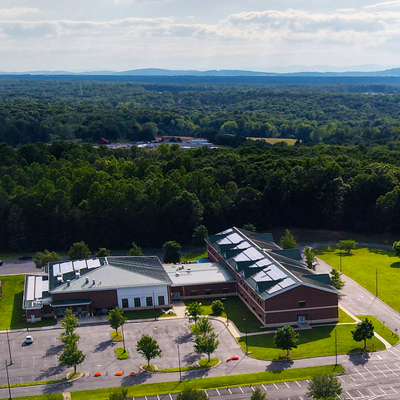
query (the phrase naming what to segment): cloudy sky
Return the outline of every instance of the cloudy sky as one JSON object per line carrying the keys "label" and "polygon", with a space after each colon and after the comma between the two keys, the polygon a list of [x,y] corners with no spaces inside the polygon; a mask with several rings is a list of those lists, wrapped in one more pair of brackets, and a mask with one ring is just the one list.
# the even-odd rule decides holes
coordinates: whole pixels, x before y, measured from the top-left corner
{"label": "cloudy sky", "polygon": [[369,68],[364,66],[400,67],[400,0],[383,1],[359,0],[77,0],[0,0],[0,71],[69,70],[111,70],[120,71],[141,68],[198,69],[242,69],[266,71],[289,66],[310,66],[309,70],[322,69],[324,65],[354,69]]}

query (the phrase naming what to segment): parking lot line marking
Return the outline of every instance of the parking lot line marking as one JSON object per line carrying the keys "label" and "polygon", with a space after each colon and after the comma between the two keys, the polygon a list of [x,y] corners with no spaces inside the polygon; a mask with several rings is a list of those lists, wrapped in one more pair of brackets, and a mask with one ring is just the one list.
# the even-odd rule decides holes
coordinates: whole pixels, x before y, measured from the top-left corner
{"label": "parking lot line marking", "polygon": [[145,396],[145,400],[147,400],[147,396]]}
{"label": "parking lot line marking", "polygon": [[345,382],[343,378],[339,376],[339,379],[344,383]]}
{"label": "parking lot line marking", "polygon": [[219,396],[221,395],[218,389],[215,389]]}
{"label": "parking lot line marking", "polygon": [[267,388],[262,384],[261,385],[266,392],[267,392]]}
{"label": "parking lot line marking", "polygon": [[229,387],[228,389],[229,392],[232,396],[232,393]]}
{"label": "parking lot line marking", "polygon": [[381,360],[382,358],[382,356],[381,358],[378,354],[377,357],[377,358]]}
{"label": "parking lot line marking", "polygon": [[253,392],[255,391],[255,390],[252,385],[250,386]]}
{"label": "parking lot line marking", "polygon": [[385,364],[384,364],[386,368],[396,376],[397,376],[399,375],[395,372],[389,367]]}
{"label": "parking lot line marking", "polygon": [[364,366],[364,370],[365,369],[376,379],[378,379],[368,368]]}
{"label": "parking lot line marking", "polygon": [[173,400],[172,395],[169,393],[170,400]]}
{"label": "parking lot line marking", "polygon": [[376,396],[374,392],[370,389],[368,387],[368,389],[374,397],[375,396]]}
{"label": "parking lot line marking", "polygon": [[392,389],[397,395],[398,393],[394,388],[390,386],[391,390]]}
{"label": "parking lot line marking", "polygon": [[379,389],[384,393],[382,394],[386,395],[386,393],[380,386]]}
{"label": "parking lot line marking", "polygon": [[298,399],[303,400],[303,398],[301,397]]}
{"label": "parking lot line marking", "polygon": [[354,400],[354,399],[347,390],[346,392],[347,394],[350,398],[350,399]]}
{"label": "parking lot line marking", "polygon": [[278,391],[279,389],[275,383],[273,383],[274,386]]}
{"label": "parking lot line marking", "polygon": [[240,386],[239,387],[240,390],[243,394],[244,392]]}
{"label": "parking lot line marking", "polygon": [[288,387],[286,388],[290,388],[290,387],[285,381],[284,384]]}
{"label": "parking lot line marking", "polygon": [[204,390],[204,391],[206,395],[208,399],[209,397],[209,396],[206,390]]}
{"label": "parking lot line marking", "polygon": [[297,381],[295,381],[296,384],[300,387],[301,387],[300,383]]}
{"label": "parking lot line marking", "polygon": [[363,399],[365,397],[358,389],[357,391],[361,396]]}
{"label": "parking lot line marking", "polygon": [[380,372],[387,378],[387,375],[376,366],[374,367]]}
{"label": "parking lot line marking", "polygon": [[160,400],[160,398],[158,394],[157,395],[157,399]]}
{"label": "parking lot line marking", "polygon": [[355,383],[356,381],[351,375],[348,375]]}
{"label": "parking lot line marking", "polygon": [[365,380],[368,380],[355,368],[354,368],[357,373]]}

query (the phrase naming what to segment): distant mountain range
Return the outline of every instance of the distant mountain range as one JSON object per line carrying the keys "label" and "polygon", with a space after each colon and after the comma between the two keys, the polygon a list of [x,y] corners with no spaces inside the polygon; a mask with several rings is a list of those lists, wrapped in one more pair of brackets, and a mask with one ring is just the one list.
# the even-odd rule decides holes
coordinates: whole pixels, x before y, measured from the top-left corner
{"label": "distant mountain range", "polygon": [[40,75],[59,76],[63,75],[76,76],[168,76],[172,77],[185,76],[208,77],[271,77],[276,76],[283,77],[287,76],[298,77],[400,77],[400,68],[395,68],[378,71],[374,71],[366,72],[362,71],[336,72],[295,72],[287,73],[263,72],[240,70],[211,70],[207,71],[187,70],[173,70],[153,68],[145,68],[119,72],[111,71],[94,71],[80,72],[58,71],[43,71],[15,72],[0,72],[0,75]]}

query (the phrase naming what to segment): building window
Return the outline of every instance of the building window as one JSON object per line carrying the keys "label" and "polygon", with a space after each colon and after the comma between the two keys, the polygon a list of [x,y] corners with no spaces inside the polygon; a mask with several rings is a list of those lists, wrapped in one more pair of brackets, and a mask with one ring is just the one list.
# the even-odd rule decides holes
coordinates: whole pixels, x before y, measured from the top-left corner
{"label": "building window", "polygon": [[222,293],[229,293],[229,288],[223,288],[222,291]]}
{"label": "building window", "polygon": [[299,308],[304,308],[305,306],[305,301],[299,301]]}
{"label": "building window", "polygon": [[245,299],[246,303],[248,303],[248,298],[246,296]]}
{"label": "building window", "polygon": [[205,289],[205,295],[210,295],[211,293],[211,289]]}
{"label": "building window", "polygon": [[258,313],[259,318],[262,319],[261,313]]}
{"label": "building window", "polygon": [[158,304],[161,305],[165,305],[165,301],[164,296],[158,296]]}
{"label": "building window", "polygon": [[197,290],[191,290],[191,296],[196,296],[197,294]]}
{"label": "building window", "polygon": [[255,306],[252,306],[253,311],[255,311]]}
{"label": "building window", "polygon": [[149,308],[149,306],[153,306],[153,301],[152,297],[146,297],[146,304]]}
{"label": "building window", "polygon": [[128,299],[122,299],[122,308],[128,308],[129,306]]}
{"label": "building window", "polygon": [[141,307],[141,303],[140,298],[134,298],[134,307]]}

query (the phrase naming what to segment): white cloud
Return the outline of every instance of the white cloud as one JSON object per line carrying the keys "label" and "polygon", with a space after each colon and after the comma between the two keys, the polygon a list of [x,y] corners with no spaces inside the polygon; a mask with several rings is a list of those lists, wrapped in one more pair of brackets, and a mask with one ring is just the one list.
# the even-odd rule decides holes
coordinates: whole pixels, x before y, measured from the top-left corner
{"label": "white cloud", "polygon": [[0,18],[12,18],[26,14],[38,13],[36,12],[40,11],[36,8],[32,8],[14,7],[15,8],[1,9],[0,10]]}
{"label": "white cloud", "polygon": [[368,8],[373,8],[390,7],[396,7],[400,6],[400,0],[392,0],[394,1],[390,1],[378,3],[371,5],[365,6],[362,8],[370,9]]}

